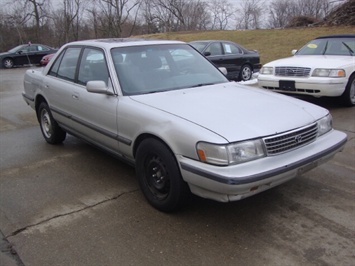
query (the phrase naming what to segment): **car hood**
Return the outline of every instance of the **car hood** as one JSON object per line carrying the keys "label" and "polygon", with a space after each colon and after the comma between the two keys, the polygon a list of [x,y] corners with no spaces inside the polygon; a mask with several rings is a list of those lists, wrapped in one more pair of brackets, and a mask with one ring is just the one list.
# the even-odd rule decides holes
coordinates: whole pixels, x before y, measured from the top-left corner
{"label": "car hood", "polygon": [[6,52],[2,52],[1,54],[0,52],[0,56],[3,56],[11,54],[12,53]]}
{"label": "car hood", "polygon": [[318,55],[294,55],[296,56],[281,59],[270,62],[263,66],[285,66],[300,67],[321,68],[319,67],[326,68],[331,68],[344,67],[348,65],[352,65],[355,64],[355,56],[340,56]]}
{"label": "car hood", "polygon": [[327,114],[327,110],[309,103],[290,97],[256,88],[249,87],[240,85],[234,82],[209,86],[143,95],[131,96],[133,100],[170,114],[176,116],[214,132],[231,142],[262,137],[291,130],[297,128],[310,124]]}

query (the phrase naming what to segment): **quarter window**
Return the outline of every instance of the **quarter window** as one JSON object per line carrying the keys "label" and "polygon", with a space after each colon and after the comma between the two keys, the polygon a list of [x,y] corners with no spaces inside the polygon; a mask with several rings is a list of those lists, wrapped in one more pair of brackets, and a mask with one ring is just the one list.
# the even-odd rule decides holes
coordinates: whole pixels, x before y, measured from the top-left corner
{"label": "quarter window", "polygon": [[228,43],[223,43],[223,46],[225,54],[242,54],[241,49],[238,49],[240,48],[232,44]]}

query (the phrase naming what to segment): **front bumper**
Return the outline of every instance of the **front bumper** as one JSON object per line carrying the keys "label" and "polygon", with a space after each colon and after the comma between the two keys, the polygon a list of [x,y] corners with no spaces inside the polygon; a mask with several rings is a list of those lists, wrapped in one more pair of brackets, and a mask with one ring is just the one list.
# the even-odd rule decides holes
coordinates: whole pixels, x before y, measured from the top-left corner
{"label": "front bumper", "polygon": [[332,131],[320,137],[314,142],[308,145],[286,153],[275,156],[271,156],[245,163],[231,166],[221,167],[210,165],[184,157],[178,156],[183,179],[189,184],[191,192],[202,197],[224,202],[240,200],[276,186],[300,175],[329,160],[338,152],[342,150],[347,140],[346,134],[340,131],[332,130]]}
{"label": "front bumper", "polygon": [[[263,75],[259,74],[258,79],[258,85],[261,87],[278,92],[285,93],[299,94],[306,95],[310,95],[318,97],[324,96],[333,97],[341,96],[345,90],[348,80],[347,78],[323,78],[315,77],[303,78],[285,77],[281,77],[270,75]],[[295,91],[289,91],[280,89],[279,82],[281,81],[295,81]]]}

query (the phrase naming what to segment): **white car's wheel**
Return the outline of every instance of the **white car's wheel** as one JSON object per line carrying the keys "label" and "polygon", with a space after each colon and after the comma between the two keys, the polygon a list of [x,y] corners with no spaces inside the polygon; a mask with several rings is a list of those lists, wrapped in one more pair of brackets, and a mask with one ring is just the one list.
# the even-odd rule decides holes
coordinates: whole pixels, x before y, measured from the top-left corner
{"label": "white car's wheel", "polygon": [[344,92],[342,96],[341,97],[343,102],[345,106],[350,106],[348,107],[355,106],[355,74],[353,74],[349,79],[348,83]]}

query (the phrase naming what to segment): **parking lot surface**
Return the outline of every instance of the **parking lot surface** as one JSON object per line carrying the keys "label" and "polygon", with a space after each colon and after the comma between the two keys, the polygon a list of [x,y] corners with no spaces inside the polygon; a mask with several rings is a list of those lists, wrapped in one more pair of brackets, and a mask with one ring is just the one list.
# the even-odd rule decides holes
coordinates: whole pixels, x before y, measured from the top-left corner
{"label": "parking lot surface", "polygon": [[355,108],[343,108],[333,99],[308,100],[331,110],[335,128],[348,134],[348,140],[345,149],[329,162],[285,184],[242,201],[224,204],[194,197],[183,210],[172,214],[161,213],[147,204],[138,186],[134,169],[82,141],[71,136],[61,145],[55,146],[47,144],[42,137],[34,111],[26,105],[22,98],[24,67],[10,70],[0,69],[0,230],[2,234],[0,265],[6,266],[17,265],[35,266],[48,265],[261,265],[355,265]]}

